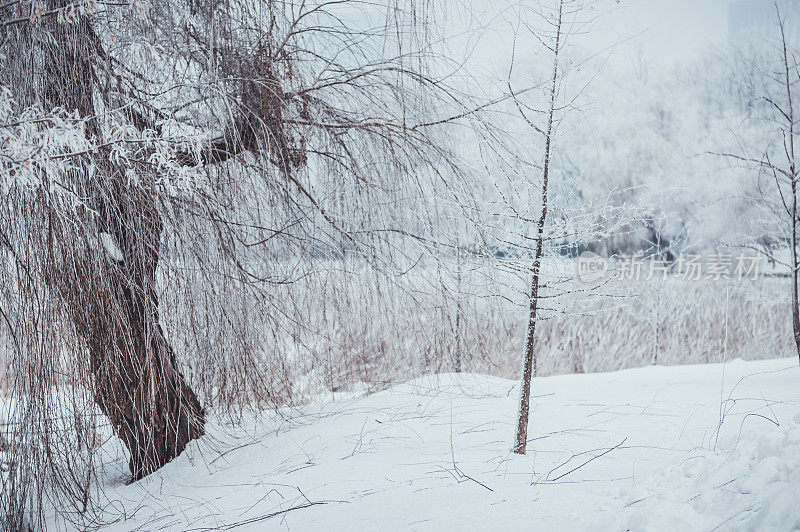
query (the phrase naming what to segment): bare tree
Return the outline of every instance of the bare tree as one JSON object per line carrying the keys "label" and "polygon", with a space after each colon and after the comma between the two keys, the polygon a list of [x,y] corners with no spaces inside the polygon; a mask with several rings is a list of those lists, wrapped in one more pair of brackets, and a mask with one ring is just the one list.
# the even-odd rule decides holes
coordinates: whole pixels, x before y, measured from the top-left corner
{"label": "bare tree", "polygon": [[[431,8],[426,2],[251,2],[244,0],[98,4],[52,0],[41,3],[24,0],[0,7],[0,81],[3,85],[0,184],[6,193],[0,229],[6,283],[2,293],[4,326],[13,340],[16,406],[13,412],[16,470],[8,496],[8,528],[23,528],[22,509],[35,519],[45,492],[76,509],[76,521],[85,524],[95,475],[93,438],[100,418],[87,403],[94,402],[129,452],[132,481],[150,474],[181,453],[191,441],[203,435],[207,407],[250,398],[269,399],[265,383],[270,371],[246,333],[253,318],[252,301],[277,324],[287,308],[276,289],[312,274],[319,257],[353,252],[380,267],[412,232],[408,206],[433,183],[459,171],[447,152],[443,126],[468,112],[462,96],[428,66],[433,54],[425,25]],[[347,17],[356,10],[385,20]]]}
{"label": "bare tree", "polygon": [[762,58],[757,53],[754,59],[746,60],[742,70],[743,77],[755,85],[752,91],[754,101],[746,103],[753,106],[753,119],[768,128],[768,145],[760,146],[740,140],[741,152],[715,154],[757,172],[757,199],[770,233],[782,233],[789,237],[783,239],[791,250],[788,265],[774,257],[772,246],[766,247],[751,245],[749,247],[788,267],[792,281],[791,298],[792,328],[795,346],[800,359],[800,302],[798,295],[800,260],[798,253],[798,183],[800,170],[798,166],[795,142],[798,134],[794,100],[795,87],[800,80],[800,64],[797,52],[791,45],[785,16],[778,2],[774,2],[778,34],[777,42],[772,48],[771,59]]}
{"label": "bare tree", "polygon": [[[580,59],[565,56],[568,38],[591,31],[600,13],[589,8],[594,3],[580,0],[556,0],[518,7],[522,12],[515,35],[526,34],[533,47],[546,57],[546,71],[539,74],[538,90],[526,95],[515,89],[512,77],[517,61],[513,58],[509,72],[508,91],[521,126],[531,133],[535,148],[527,138],[519,158],[522,165],[510,171],[508,190],[501,192],[503,209],[508,212],[499,239],[514,249],[519,268],[518,277],[524,277],[525,305],[527,311],[520,398],[516,433],[512,451],[525,455],[531,403],[531,381],[537,374],[537,325],[551,314],[575,312],[572,304],[591,288],[575,284],[575,268],[561,269],[565,262],[558,259],[571,251],[594,242],[623,223],[623,209],[614,207],[613,192],[599,206],[573,193],[582,177],[554,171],[558,128],[570,111],[580,108],[587,89],[602,65],[602,60],[595,67],[590,61],[601,56],[603,51]],[[565,80],[580,71],[583,65],[585,73],[578,79],[577,90],[565,90]],[[549,253],[553,261],[545,260]]]}
{"label": "bare tree", "polygon": [[[564,0],[558,0],[555,17],[552,22],[553,26],[552,46],[547,46],[552,54],[552,73],[549,85],[549,103],[546,112],[545,130],[542,130],[529,121],[532,127],[543,132],[544,138],[544,150],[542,168],[541,201],[541,211],[535,227],[536,241],[532,264],[530,270],[531,281],[529,299],[529,311],[525,347],[518,421],[513,451],[519,454],[525,454],[526,450],[530,403],[531,379],[536,372],[535,355],[537,312],[539,298],[540,278],[544,240],[544,233],[548,210],[548,191],[550,175],[552,148],[555,119],[556,101],[559,84],[559,71],[560,49],[562,45],[562,30],[565,4]],[[527,119],[526,111],[519,105],[519,112]]]}

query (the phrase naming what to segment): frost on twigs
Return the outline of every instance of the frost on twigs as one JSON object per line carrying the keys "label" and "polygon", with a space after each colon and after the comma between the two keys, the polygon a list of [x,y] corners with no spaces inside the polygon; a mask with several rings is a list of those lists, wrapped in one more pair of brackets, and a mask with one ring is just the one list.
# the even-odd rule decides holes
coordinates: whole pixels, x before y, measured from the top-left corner
{"label": "frost on twigs", "polygon": [[179,153],[186,154],[196,153],[202,144],[196,135],[191,138],[179,136],[165,138],[148,129],[142,131],[123,123],[109,124],[115,126],[105,130],[102,139],[89,138],[85,132],[87,119],[75,113],[56,108],[46,112],[36,106],[22,108],[14,101],[12,91],[7,87],[0,87],[0,163],[0,191],[7,193],[13,188],[18,192],[34,193],[45,190],[60,201],[65,208],[84,204],[84,198],[75,193],[74,180],[82,180],[87,173],[90,177],[97,172],[96,156],[102,151],[111,162],[127,168],[125,177],[131,185],[139,184],[136,161],[143,161],[159,175],[156,184],[173,197],[197,189],[201,184],[202,175],[176,157]]}
{"label": "frost on twigs", "polygon": [[[10,336],[15,398],[25,396],[32,407],[14,409],[26,431],[16,430],[19,471],[0,498],[0,516],[20,528],[27,518],[41,521],[48,501],[81,528],[99,526],[113,510],[94,506],[103,476],[91,441],[100,418],[135,481],[157,471],[204,434],[205,412],[239,415],[243,409],[306,399],[304,379],[336,389],[339,376],[321,358],[331,356],[326,344],[344,345],[351,340],[330,337],[332,309],[320,309],[323,296],[344,310],[354,284],[377,286],[356,297],[375,299],[389,276],[400,277],[425,255],[452,249],[447,230],[440,231],[425,221],[436,203],[436,184],[462,175],[459,161],[449,151],[443,124],[464,113],[464,98],[453,100],[450,85],[438,82],[439,68],[427,69],[431,40],[418,26],[427,24],[429,3],[303,2],[228,0],[220,3],[153,1],[72,5],[68,0],[47,0],[31,21],[28,2],[22,0],[1,12],[15,15],[0,22],[0,141],[0,186],[8,200],[0,204],[0,281],[0,309],[14,309],[0,324]],[[333,280],[335,293],[322,295],[315,285]],[[354,22],[354,3],[371,14]],[[382,342],[382,354],[395,349],[399,339]],[[460,208],[448,197],[448,212]]]}

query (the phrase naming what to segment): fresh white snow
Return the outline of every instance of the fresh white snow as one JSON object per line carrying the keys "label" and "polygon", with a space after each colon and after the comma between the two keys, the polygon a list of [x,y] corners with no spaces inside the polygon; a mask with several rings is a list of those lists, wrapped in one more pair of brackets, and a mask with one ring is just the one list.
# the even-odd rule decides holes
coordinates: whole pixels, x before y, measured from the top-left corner
{"label": "fresh white snow", "polygon": [[108,528],[112,530],[230,530],[800,530],[800,369],[794,358],[754,362],[732,361],[727,364],[645,368],[602,374],[570,375],[534,379],[528,454],[522,457],[509,452],[515,425],[518,383],[475,374],[428,376],[367,397],[340,396],[304,408],[252,417],[236,430],[210,423],[209,434],[164,469],[133,485],[124,485],[125,463],[119,460],[117,473],[109,472],[105,494],[124,518]]}

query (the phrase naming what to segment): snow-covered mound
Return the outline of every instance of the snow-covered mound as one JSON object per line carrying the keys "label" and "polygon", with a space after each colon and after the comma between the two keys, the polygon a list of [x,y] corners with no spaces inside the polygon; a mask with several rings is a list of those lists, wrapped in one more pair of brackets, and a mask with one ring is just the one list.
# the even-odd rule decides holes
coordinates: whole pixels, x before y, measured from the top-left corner
{"label": "snow-covered mound", "polygon": [[442,375],[422,378],[371,396],[339,398],[307,407],[289,417],[264,414],[247,422],[235,437],[221,427],[209,426],[209,435],[161,471],[133,485],[124,485],[122,468],[105,490],[112,509],[125,517],[110,529],[361,530],[431,529],[446,530],[800,530],[800,370],[795,359],[750,362],[734,361],[724,365],[654,367],[603,374],[560,376],[535,380],[528,456],[510,454],[519,386],[513,382],[479,375]]}

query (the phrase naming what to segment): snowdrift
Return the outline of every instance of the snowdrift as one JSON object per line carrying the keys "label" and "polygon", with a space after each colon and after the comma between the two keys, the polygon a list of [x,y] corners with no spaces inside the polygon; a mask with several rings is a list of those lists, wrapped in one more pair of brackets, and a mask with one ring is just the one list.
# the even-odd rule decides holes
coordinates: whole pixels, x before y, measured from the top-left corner
{"label": "snowdrift", "polygon": [[535,378],[528,456],[510,454],[519,389],[516,382],[474,374],[427,376],[372,395],[345,394],[297,410],[254,415],[236,430],[213,422],[208,435],[163,469],[136,484],[124,485],[125,461],[109,469],[106,490],[109,512],[118,512],[119,520],[109,530],[266,530],[462,530],[790,530],[800,526],[800,371],[795,359],[674,367],[652,367],[609,373]]}

